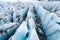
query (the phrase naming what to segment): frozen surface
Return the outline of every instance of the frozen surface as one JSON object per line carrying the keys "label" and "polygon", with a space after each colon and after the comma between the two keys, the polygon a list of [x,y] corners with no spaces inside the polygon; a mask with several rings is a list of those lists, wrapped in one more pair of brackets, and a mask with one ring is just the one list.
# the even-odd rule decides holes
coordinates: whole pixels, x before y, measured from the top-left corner
{"label": "frozen surface", "polygon": [[[44,40],[42,39],[47,40],[60,40],[60,34],[59,36],[60,32],[60,2],[44,2],[44,4],[41,0],[40,2],[36,0],[38,2],[0,2],[0,39],[3,40]],[[49,0],[45,0],[47,1]]]}

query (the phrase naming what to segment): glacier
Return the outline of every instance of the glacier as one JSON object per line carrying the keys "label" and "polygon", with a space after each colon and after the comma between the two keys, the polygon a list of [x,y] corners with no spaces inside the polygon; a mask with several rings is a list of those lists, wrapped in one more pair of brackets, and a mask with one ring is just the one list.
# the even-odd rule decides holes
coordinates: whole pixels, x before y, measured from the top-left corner
{"label": "glacier", "polygon": [[[43,3],[43,0],[42,1],[40,0],[36,0],[36,2],[0,2],[0,40],[60,40],[60,2],[46,2],[44,1]],[[45,1],[49,1],[51,0],[47,0]]]}

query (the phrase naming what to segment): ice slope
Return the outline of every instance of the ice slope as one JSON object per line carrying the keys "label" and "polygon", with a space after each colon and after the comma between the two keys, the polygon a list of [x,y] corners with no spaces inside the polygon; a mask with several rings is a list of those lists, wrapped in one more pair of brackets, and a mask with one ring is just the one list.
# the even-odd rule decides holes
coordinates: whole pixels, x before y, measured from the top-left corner
{"label": "ice slope", "polygon": [[[60,17],[60,2],[53,2],[53,5],[52,2],[45,2],[43,3],[43,2],[16,2],[16,3],[10,3],[8,2],[7,3],[6,2],[4,3],[4,2],[2,2],[0,3],[0,15],[1,17],[0,17],[0,32],[2,32],[2,34],[0,34],[0,38],[1,38],[1,40],[5,40],[5,39],[8,40],[9,38],[11,39],[14,40],[14,39],[17,40],[18,38],[19,40],[22,39],[22,40],[25,40],[24,36],[26,37],[26,40],[27,40],[27,38],[29,38],[29,40],[34,40],[36,38],[36,40],[39,40],[41,37],[38,38],[38,35],[41,35],[36,32],[37,29],[34,29],[38,27],[34,25],[36,25],[36,16],[37,16],[37,19],[41,19],[38,22],[40,23],[40,26],[38,28],[42,28],[42,30],[44,30],[44,32],[42,34],[44,34],[47,37],[47,40],[60,40],[60,36],[59,33],[60,33],[59,29],[60,30],[60,18],[59,18]],[[14,22],[18,22],[19,24],[21,24],[21,25],[19,25],[18,24],[12,27],[10,26],[11,28],[10,28],[7,25],[12,22],[11,26]],[[24,20],[28,22],[26,22],[27,24],[22,24],[22,22],[24,22]],[[20,35],[22,34],[25,33],[24,36],[19,36],[19,33]],[[24,25],[26,25],[26,27],[23,27]],[[20,33],[21,31],[22,30],[23,33]],[[34,35],[35,37],[31,36]],[[3,25],[5,25],[4,27]],[[4,36],[2,37],[2,35]],[[12,38],[10,38],[12,36]],[[32,39],[32,37],[34,38]],[[42,38],[44,38],[43,36]],[[38,17],[40,17],[38,18]],[[20,29],[18,30],[18,29]],[[25,30],[25,29],[27,29]],[[26,31],[26,30],[28,30]],[[20,31],[18,32],[18,31]],[[36,33],[34,34],[34,33]],[[17,34],[15,35],[15,34]],[[6,24],[6,25],[5,24]],[[21,26],[22,25],[22,26]],[[5,27],[6,26],[6,27]],[[7,30],[6,29],[7,29]],[[6,31],[5,30],[6,30]],[[17,30],[17,31],[16,30]],[[24,31],[23,31],[24,30]],[[16,32],[15,31],[16,31]],[[25,33],[26,32],[26,33]],[[40,33],[40,32],[39,32]],[[3,34],[4,34],[4,35]],[[38,35],[37,35],[38,34]],[[19,38],[20,37],[20,38]],[[3,39],[2,39],[3,38]],[[16,38],[16,39],[15,38]]]}
{"label": "ice slope", "polygon": [[19,24],[17,23],[11,23],[7,24],[7,23],[1,26],[0,27],[0,40],[8,40],[10,36],[14,34],[14,33],[18,27]]}
{"label": "ice slope", "polygon": [[60,27],[60,23],[59,25],[60,21],[59,22],[60,18],[53,12],[49,13],[51,12],[45,10],[45,8],[44,10],[42,6],[38,6],[36,7],[35,7],[37,14],[41,19],[43,29],[46,34],[47,38],[47,40],[60,40],[59,35],[60,37],[59,33]]}

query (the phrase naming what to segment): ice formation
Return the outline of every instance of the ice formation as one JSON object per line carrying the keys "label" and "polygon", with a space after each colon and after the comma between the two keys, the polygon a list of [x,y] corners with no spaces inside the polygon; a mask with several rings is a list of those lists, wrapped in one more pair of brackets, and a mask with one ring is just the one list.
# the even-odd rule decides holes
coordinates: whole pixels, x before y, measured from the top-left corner
{"label": "ice formation", "polygon": [[[40,1],[42,0],[37,0],[39,1],[36,0],[38,2],[0,2],[0,40],[60,40],[60,2],[41,2],[44,0]],[[45,1],[49,1],[51,0],[47,0]]]}

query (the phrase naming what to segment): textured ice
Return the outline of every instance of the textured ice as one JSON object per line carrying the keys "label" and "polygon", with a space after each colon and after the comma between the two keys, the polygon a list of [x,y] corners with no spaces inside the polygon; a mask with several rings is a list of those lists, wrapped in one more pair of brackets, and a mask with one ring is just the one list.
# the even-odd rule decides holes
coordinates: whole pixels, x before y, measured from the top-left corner
{"label": "textured ice", "polygon": [[[56,21],[57,23],[60,19],[54,12],[52,13],[51,11],[51,13],[43,9],[44,8],[40,6],[36,8],[39,8],[37,9],[36,10],[38,15],[41,19],[43,30],[45,31],[47,38],[47,40],[59,40],[58,36],[59,38],[59,35],[58,35],[60,28],[60,24],[56,23]],[[50,15],[47,15],[48,13]],[[54,10],[53,8],[52,10]],[[45,14],[46,16],[45,18]],[[46,14],[46,13],[47,13],[47,14]],[[44,15],[44,16],[43,16],[43,15]]]}
{"label": "textured ice", "polygon": [[14,40],[27,40],[26,35],[28,31],[27,27],[27,23],[28,22],[24,21],[22,23],[16,31],[16,33],[9,39]]}
{"label": "textured ice", "polygon": [[13,36],[14,31],[15,33],[16,27],[17,29],[19,24],[17,23],[12,23],[6,24],[8,23],[5,24],[1,26],[0,27],[0,39],[3,40],[8,40],[8,39],[12,34]]}
{"label": "textured ice", "polygon": [[[38,36],[36,32],[36,31],[35,27],[36,29],[36,25],[33,18],[31,18],[30,20],[29,18],[29,23],[30,31],[29,29],[30,34],[27,40],[39,40]],[[33,38],[32,39],[32,37],[33,37]]]}
{"label": "textured ice", "polygon": [[[29,38],[27,39],[30,40],[39,40],[38,36],[34,27],[33,30],[32,29],[31,34]],[[33,37],[33,38],[32,39],[32,37]]]}
{"label": "textured ice", "polygon": [[[7,2],[0,2],[0,39],[3,40],[46,40],[44,39],[49,40],[60,40],[60,34],[59,36],[60,32],[60,2],[43,2],[40,0],[41,2],[14,2],[16,3],[12,2],[11,3]],[[51,1],[49,0],[43,0],[45,1]]]}
{"label": "textured ice", "polygon": [[14,12],[13,17],[13,21],[15,22],[19,22],[20,23],[25,19],[27,14],[28,8],[23,8],[25,9],[17,10],[18,11]]}

